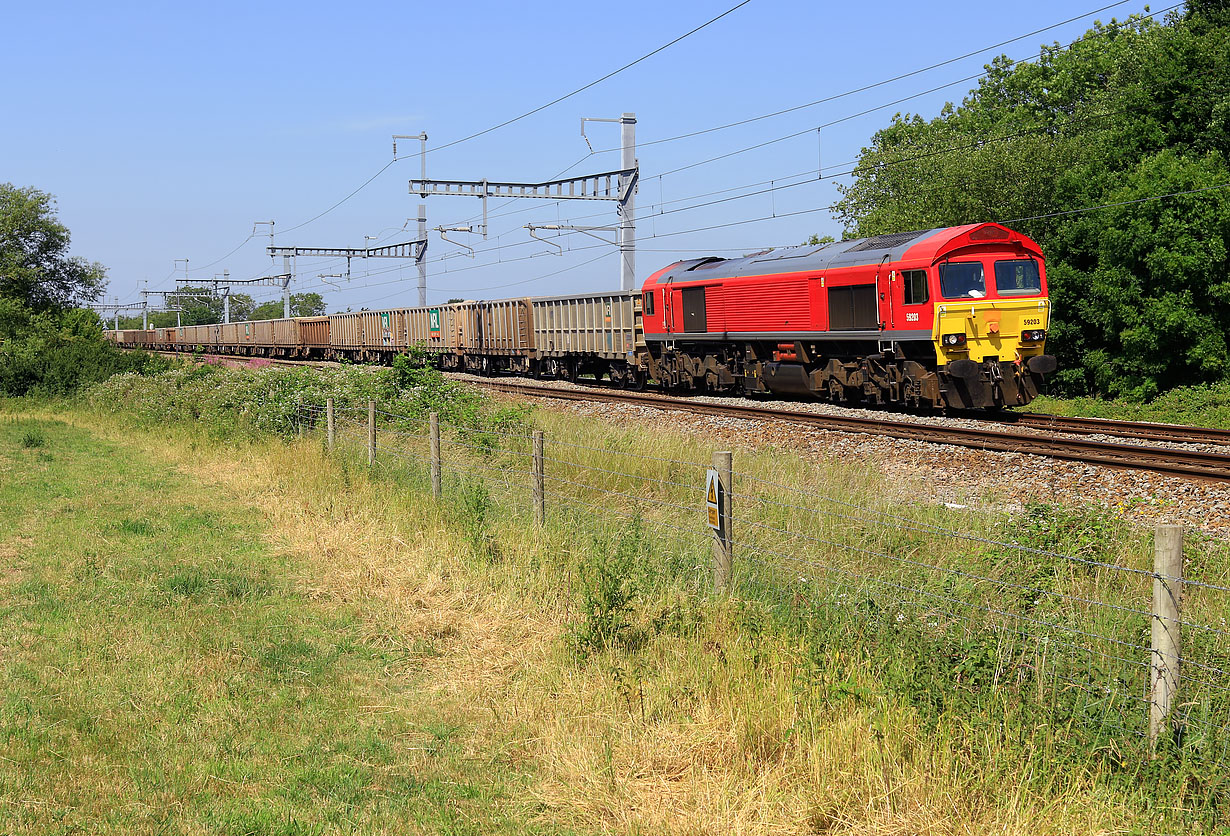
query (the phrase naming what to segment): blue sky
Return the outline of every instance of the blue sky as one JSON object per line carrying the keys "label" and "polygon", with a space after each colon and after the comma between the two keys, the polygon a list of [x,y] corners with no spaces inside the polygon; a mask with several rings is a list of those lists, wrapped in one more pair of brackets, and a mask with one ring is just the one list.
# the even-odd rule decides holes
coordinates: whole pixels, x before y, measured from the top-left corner
{"label": "blue sky", "polygon": [[[626,0],[622,4],[506,3],[330,3],[89,4],[52,2],[5,5],[6,48],[0,59],[6,85],[6,126],[0,133],[0,180],[51,192],[73,234],[73,252],[108,267],[108,300],[135,301],[141,288],[170,290],[187,257],[190,276],[248,278],[281,271],[264,252],[268,228],[252,222],[274,219],[278,245],[361,247],[369,235],[389,244],[414,237],[400,230],[420,202],[407,185],[419,173],[418,142],[400,143],[397,161],[345,203],[310,222],[392,161],[392,134],[429,133],[429,148],[470,135],[552,100],[649,52],[734,6],[737,0],[672,3]],[[637,283],[664,264],[705,252],[728,255],[799,243],[812,233],[841,235],[827,210],[858,152],[897,110],[934,116],[945,101],[959,101],[994,54],[1027,59],[1043,44],[1068,44],[1098,20],[1122,19],[1147,7],[1134,0],[917,75],[774,118],[665,143],[661,140],[834,96],[961,56],[1104,7],[1111,2],[1003,4],[958,0],[942,4],[875,0],[853,5],[754,0],[719,21],[613,78],[506,128],[428,155],[429,178],[533,180],[619,168],[618,125],[589,124],[593,156],[580,135],[580,119],[636,112],[641,183],[638,195]],[[588,292],[619,287],[616,248],[577,232],[557,238],[564,252],[530,239],[525,223],[615,224],[613,204],[585,201],[491,201],[489,237],[454,235],[477,249],[475,257],[432,234],[428,258],[429,301]],[[299,258],[294,291],[323,291],[330,311],[417,303],[414,264],[383,260],[353,261],[350,280],[319,277],[345,271],[344,261]],[[429,227],[475,221],[481,206],[471,198],[431,197],[426,200]],[[795,133],[802,135],[701,165],[692,164]],[[276,298],[279,290],[259,287],[257,299]]]}

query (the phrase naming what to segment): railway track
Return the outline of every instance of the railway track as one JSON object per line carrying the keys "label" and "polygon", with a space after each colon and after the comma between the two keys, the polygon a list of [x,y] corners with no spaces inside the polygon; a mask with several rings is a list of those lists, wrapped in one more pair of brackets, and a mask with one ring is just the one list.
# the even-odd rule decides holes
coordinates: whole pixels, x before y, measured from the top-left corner
{"label": "railway track", "polygon": [[[1230,482],[1230,454],[1059,436],[1011,429],[1010,422],[987,428],[942,426],[897,420],[881,415],[867,417],[824,415],[763,406],[713,404],[649,394],[597,388],[590,390],[559,389],[492,380],[481,385],[506,393],[550,399],[614,402],[714,416],[779,421],[812,426],[823,429],[953,445],[976,449],[1030,454],[1124,469],[1143,470],[1174,476]],[[1098,430],[1088,429],[1084,434],[1112,434],[1106,426],[1124,422],[1098,422]],[[1188,439],[1199,435],[1201,428],[1167,428],[1173,430],[1190,430],[1186,437],[1180,432],[1172,433],[1171,441],[1178,435]],[[1071,433],[1060,422],[1050,432]],[[1135,436],[1155,439],[1159,436]]]}
{"label": "railway track", "polygon": [[[1124,469],[1140,470],[1196,479],[1230,481],[1230,454],[1070,437],[1096,435],[1178,443],[1230,446],[1230,430],[1088,418],[1075,418],[1033,413],[1011,413],[994,416],[981,415],[971,419],[994,426],[981,428],[931,425],[898,420],[882,413],[857,416],[819,414],[765,406],[708,403],[654,394],[595,387],[582,390],[561,389],[489,379],[481,383],[488,388],[524,396],[575,401],[609,401],[713,416],[789,422],[823,429],[953,445],[975,449],[1023,453]],[[260,358],[272,364],[290,366],[337,366],[333,362]],[[219,359],[243,362],[252,358],[223,355]],[[156,352],[181,357],[177,352]]]}
{"label": "railway track", "polygon": [[1002,424],[1076,435],[1102,435],[1190,444],[1209,444],[1230,446],[1230,430],[1163,424],[1080,417],[1068,417],[1036,413],[1008,413],[998,416],[976,416],[974,419]]}

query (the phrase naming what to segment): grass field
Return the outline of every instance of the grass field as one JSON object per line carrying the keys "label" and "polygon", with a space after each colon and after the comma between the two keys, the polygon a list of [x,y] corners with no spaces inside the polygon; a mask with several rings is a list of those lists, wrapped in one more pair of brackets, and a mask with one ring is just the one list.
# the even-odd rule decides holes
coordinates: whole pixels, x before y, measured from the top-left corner
{"label": "grass field", "polygon": [[143,434],[99,433],[59,420],[9,418],[0,428],[0,833],[206,833],[213,834],[558,832],[535,824],[525,790],[530,774],[496,747],[475,752],[469,744],[470,711],[443,692],[423,689],[423,665],[435,653],[429,640],[407,642],[383,613],[371,613],[363,598],[321,583],[310,558],[287,549],[271,525],[266,506],[286,501],[276,490],[239,493],[167,458],[192,451]]}
{"label": "grass field", "polygon": [[[445,504],[431,500],[418,441],[382,441],[381,465],[370,475],[358,444],[326,457],[318,435],[282,442],[245,433],[219,444],[216,427],[71,411],[0,421],[0,553],[5,560],[0,832],[377,833],[992,833],[1225,832],[1226,777],[1174,755],[1156,762],[1119,748],[1093,719],[1116,709],[1039,680],[1008,688],[986,685],[1002,652],[971,622],[900,622],[910,609],[875,612],[826,601],[819,581],[742,571],[732,598],[706,595],[707,542],[653,536],[694,474],[679,462],[704,461],[708,451],[697,441],[543,411],[532,418],[548,434],[551,473],[588,484],[551,483],[553,510],[547,528],[535,529],[525,487],[502,482],[522,453],[492,451],[513,436],[451,434]],[[845,542],[1016,578],[1018,561],[909,528],[943,521],[947,510],[900,506],[906,528],[846,524]],[[871,506],[883,487],[873,469],[809,466],[771,450],[739,457],[741,467],[787,485],[823,486]],[[1102,520],[1060,516],[1041,521],[1063,531],[1063,547],[1127,562],[1148,560],[1139,538]],[[1113,576],[1046,570],[1047,581],[1082,596],[1128,594]],[[663,512],[628,522],[601,512],[620,508],[621,494],[639,494]],[[823,554],[836,565],[868,568],[866,553],[838,547]],[[599,489],[614,491],[606,509],[564,506]],[[978,594],[977,584],[949,579],[944,593]],[[620,477],[597,449],[623,451]],[[893,580],[924,583],[923,575],[896,567]],[[970,522],[993,536],[995,519]],[[1055,610],[1044,618],[1086,617]]]}

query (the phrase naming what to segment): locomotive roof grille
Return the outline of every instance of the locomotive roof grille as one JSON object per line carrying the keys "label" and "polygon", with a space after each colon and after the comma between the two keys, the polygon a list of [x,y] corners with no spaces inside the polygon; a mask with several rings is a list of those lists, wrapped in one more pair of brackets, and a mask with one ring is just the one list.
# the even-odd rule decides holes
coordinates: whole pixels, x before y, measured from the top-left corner
{"label": "locomotive roof grille", "polygon": [[758,253],[747,257],[752,258],[756,256],[766,256],[761,258],[754,258],[758,262],[765,262],[796,258],[801,258],[816,254],[827,248],[831,244],[825,244],[817,247],[805,245],[798,247],[793,247],[775,252],[771,251],[767,251],[763,253]]}
{"label": "locomotive roof grille", "polygon": [[880,249],[893,249],[926,234],[929,230],[886,234],[870,237],[846,250],[846,253]]}

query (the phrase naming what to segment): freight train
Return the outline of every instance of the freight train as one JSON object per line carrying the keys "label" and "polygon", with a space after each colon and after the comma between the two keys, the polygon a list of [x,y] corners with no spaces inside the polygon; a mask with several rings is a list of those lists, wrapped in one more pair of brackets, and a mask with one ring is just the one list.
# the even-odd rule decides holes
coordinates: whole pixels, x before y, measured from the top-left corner
{"label": "freight train", "polygon": [[708,257],[676,262],[650,275],[640,291],[479,301],[300,318],[108,333],[120,346],[249,356],[387,363],[416,347],[429,353],[443,370],[575,379],[591,376],[633,389],[652,381],[669,391],[806,396],[834,401],[968,409],[1023,405],[1032,400],[1057,361],[1044,351],[1050,313],[1043,253],[1030,238],[993,222],[772,250],[735,259]]}

